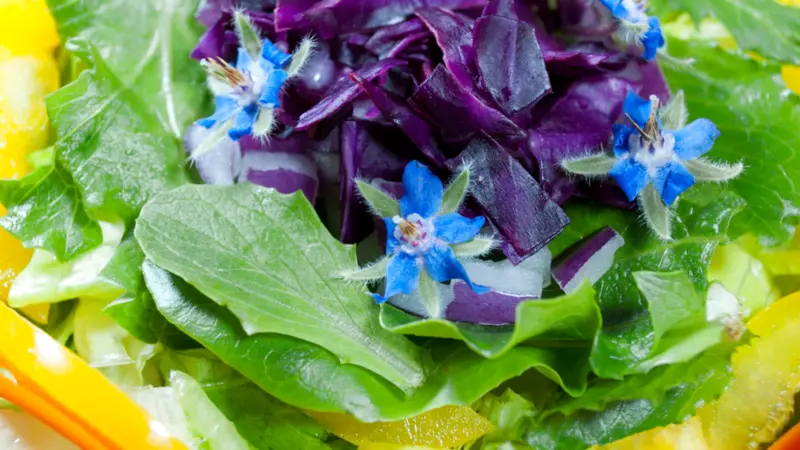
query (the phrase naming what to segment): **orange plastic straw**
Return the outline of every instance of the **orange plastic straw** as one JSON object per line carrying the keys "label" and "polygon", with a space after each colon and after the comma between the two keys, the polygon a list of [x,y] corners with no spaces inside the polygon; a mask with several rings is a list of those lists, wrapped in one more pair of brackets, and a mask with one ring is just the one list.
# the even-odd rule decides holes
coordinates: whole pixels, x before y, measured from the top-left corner
{"label": "orange plastic straw", "polygon": [[0,374],[0,395],[41,420],[82,448],[88,450],[187,450],[184,445],[169,435],[161,424],[151,419],[147,413],[103,376],[44,332],[31,324],[7,306],[0,303],[0,365],[13,376],[14,380]]}

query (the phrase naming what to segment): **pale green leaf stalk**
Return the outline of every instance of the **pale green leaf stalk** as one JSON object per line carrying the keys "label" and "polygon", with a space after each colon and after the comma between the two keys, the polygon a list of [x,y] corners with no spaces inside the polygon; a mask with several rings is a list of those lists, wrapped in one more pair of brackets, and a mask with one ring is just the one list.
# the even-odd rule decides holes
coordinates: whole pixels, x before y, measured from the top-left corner
{"label": "pale green leaf stalk", "polygon": [[234,23],[237,34],[239,38],[240,44],[245,50],[253,61],[258,61],[261,55],[262,48],[261,39],[257,31],[250,21],[248,16],[241,11],[236,11],[234,15]]}
{"label": "pale green leaf stalk", "polygon": [[487,254],[497,247],[497,241],[491,237],[481,236],[477,236],[472,240],[464,243],[452,245],[452,249],[457,257],[476,257],[483,256]]}
{"label": "pale green leaf stalk", "polygon": [[578,158],[562,160],[561,165],[563,169],[570,173],[590,177],[607,175],[614,165],[616,160],[610,156],[604,153],[597,153]]}
{"label": "pale green leaf stalk", "polygon": [[679,91],[674,94],[670,100],[660,111],[660,117],[663,127],[668,130],[677,130],[686,126],[688,119],[688,112],[683,91]]}
{"label": "pale green leaf stalk", "polygon": [[341,272],[339,276],[344,279],[350,281],[362,281],[366,282],[380,279],[385,277],[388,264],[388,258],[385,257],[374,263],[363,267],[357,270]]}
{"label": "pale green leaf stalk", "polygon": [[399,205],[397,201],[386,193],[369,183],[363,180],[355,180],[359,193],[367,204],[373,214],[383,217],[392,217],[400,215]]}
{"label": "pale green leaf stalk", "polygon": [[671,233],[671,222],[670,211],[653,186],[649,183],[642,191],[639,197],[640,206],[643,212],[646,221],[648,225],[658,236],[661,240],[669,240]]}
{"label": "pale green leaf stalk", "polygon": [[744,167],[741,162],[731,165],[723,163],[715,163],[703,158],[699,158],[693,160],[685,161],[684,163],[688,171],[694,176],[697,181],[704,181],[723,182],[728,181],[737,177],[742,173]]}
{"label": "pale green leaf stalk", "polygon": [[457,211],[466,196],[469,188],[470,178],[470,168],[465,166],[444,192],[442,204],[439,211],[439,216]]}
{"label": "pale green leaf stalk", "polygon": [[293,78],[299,75],[305,65],[309,60],[313,54],[316,46],[316,42],[312,37],[307,37],[302,40],[300,44],[292,55],[292,59],[289,65],[286,69],[289,79]]}

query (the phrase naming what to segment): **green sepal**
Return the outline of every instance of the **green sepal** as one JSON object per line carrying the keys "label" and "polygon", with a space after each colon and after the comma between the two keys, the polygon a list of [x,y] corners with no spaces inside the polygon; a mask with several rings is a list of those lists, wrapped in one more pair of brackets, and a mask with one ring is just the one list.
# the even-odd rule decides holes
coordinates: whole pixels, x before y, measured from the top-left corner
{"label": "green sepal", "polygon": [[600,176],[607,175],[616,162],[616,159],[604,153],[595,153],[579,158],[562,160],[561,164],[562,168],[568,172],[573,174],[587,176]]}
{"label": "green sepal", "polygon": [[645,219],[648,225],[661,240],[670,240],[670,222],[671,218],[669,209],[653,186],[649,183],[642,191],[639,197],[639,202]]}
{"label": "green sepal", "polygon": [[245,49],[245,50],[253,61],[257,61],[260,59],[262,50],[262,44],[258,32],[251,23],[248,16],[240,11],[236,11],[234,15],[234,24],[241,47]]}
{"label": "green sepal", "polygon": [[444,192],[443,197],[442,204],[439,211],[439,216],[457,211],[464,199],[468,191],[470,180],[470,170],[468,166],[465,166]]}
{"label": "green sepal", "polygon": [[684,164],[688,171],[694,176],[697,181],[706,181],[721,182],[728,181],[737,177],[743,172],[745,166],[740,162],[735,164],[715,163],[703,158],[699,158],[693,160],[685,161]]}
{"label": "green sepal", "polygon": [[373,214],[383,217],[387,217],[391,218],[400,214],[400,210],[398,202],[388,194],[369,183],[363,180],[356,180],[356,184],[360,194],[367,204]]}

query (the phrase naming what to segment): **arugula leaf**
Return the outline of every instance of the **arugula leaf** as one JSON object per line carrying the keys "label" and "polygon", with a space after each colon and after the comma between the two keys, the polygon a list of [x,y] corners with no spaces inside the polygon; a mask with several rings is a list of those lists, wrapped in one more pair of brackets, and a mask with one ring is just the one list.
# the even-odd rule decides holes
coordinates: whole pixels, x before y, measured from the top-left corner
{"label": "arugula leaf", "polygon": [[[797,32],[800,27],[800,10],[782,5],[773,0],[719,0],[707,1],[685,0],[658,0],[657,4],[663,2],[671,9],[688,12],[696,24],[704,17],[713,17],[719,20],[733,35],[741,48],[747,51],[754,51],[767,58],[783,62],[800,63],[800,36]],[[738,73],[728,72],[727,74],[735,78]],[[674,54],[670,43],[670,54]]]}
{"label": "arugula leaf", "polygon": [[[553,353],[553,358],[557,359],[564,346],[572,347],[576,352],[582,349],[579,360],[583,363],[575,365],[584,376],[577,385],[562,385],[571,395],[579,395],[585,387],[585,376],[588,372],[588,359],[592,341],[600,325],[600,311],[594,299],[594,291],[588,283],[574,293],[554,299],[526,301],[517,306],[516,325],[502,326],[490,326],[475,324],[452,322],[446,320],[425,318],[409,314],[388,304],[381,305],[381,325],[394,332],[433,337],[444,337],[462,340],[472,349],[485,357],[494,358],[501,356],[524,341],[526,346],[540,348]],[[562,375],[557,381],[571,377]],[[575,354],[569,356],[574,359]]]}
{"label": "arugula leaf", "polygon": [[605,444],[639,432],[681,421],[694,414],[696,407],[719,396],[731,381],[730,358],[734,345],[721,345],[688,362],[659,368],[647,374],[628,377],[621,381],[598,380],[578,399],[567,398],[563,401],[556,403],[522,426],[522,439],[534,448],[544,448],[556,450],[581,450],[591,446]]}
{"label": "arugula leaf", "polygon": [[[732,235],[737,236],[752,232],[765,245],[774,245],[789,241],[800,219],[800,187],[796,182],[800,177],[800,159],[796,156],[800,145],[800,104],[797,97],[789,94],[780,80],[778,66],[760,64],[746,56],[727,53],[707,43],[688,41],[670,40],[670,53],[677,57],[696,59],[690,69],[667,62],[663,65],[672,89],[682,89],[685,93],[689,112],[693,118],[705,117],[711,119],[722,132],[713,149],[708,155],[711,160],[718,159],[731,163],[743,161],[745,169],[742,175],[724,185],[724,189],[736,193],[746,201],[748,208],[734,220]],[[766,33],[778,26],[770,22],[751,31],[756,34]],[[781,9],[787,17],[800,16],[800,10]],[[693,2],[699,5],[724,4],[720,2]],[[800,48],[793,53],[800,55]],[[800,23],[793,30],[800,29]]]}
{"label": "arugula leaf", "polygon": [[[195,119],[206,101],[204,90],[198,88],[204,82],[204,74],[199,64],[187,57],[197,43],[201,32],[193,16],[197,8],[197,1],[157,0],[143,0],[110,4],[105,0],[48,0],[48,6],[55,19],[60,37],[69,50],[87,62],[94,59],[92,46],[103,56],[110,74],[131,90],[146,105],[152,105],[160,127],[176,138],[180,137],[184,129]],[[126,139],[122,138],[116,144],[123,144]]]}
{"label": "arugula leaf", "polygon": [[422,383],[424,375],[419,349],[402,336],[383,330],[378,322],[378,308],[363,286],[341,280],[337,273],[356,267],[355,248],[343,245],[329,234],[302,192],[286,195],[251,184],[230,186],[185,186],[154,198],[143,210],[135,228],[135,235],[145,254],[158,265],[180,276],[235,314],[249,334],[269,332],[281,333],[321,345],[345,362],[369,368],[403,389],[410,389]]}
{"label": "arugula leaf", "polygon": [[427,341],[425,347],[436,365],[430,368],[425,383],[409,396],[374,373],[356,365],[344,364],[335,356],[321,346],[289,336],[263,333],[248,335],[232,313],[206,297],[177,277],[146,261],[143,267],[146,281],[159,309],[170,321],[271,395],[298,408],[320,411],[348,413],[365,422],[402,420],[445,405],[469,405],[502,383],[533,368],[546,372],[556,367],[551,376],[561,373],[585,379],[577,367],[572,367],[572,349],[564,348],[558,360],[553,360],[552,353],[539,349],[520,346],[493,360],[485,359],[464,346],[437,339]]}
{"label": "arugula leaf", "polygon": [[169,347],[180,349],[195,346],[195,342],[171,324],[159,313],[151,296],[145,285],[141,270],[141,266],[144,260],[144,254],[141,250],[132,233],[127,233],[111,259],[99,275],[98,279],[108,284],[118,287],[126,292],[105,307],[104,312],[112,317],[119,325],[141,341],[152,344],[160,342]]}
{"label": "arugula leaf", "polygon": [[567,204],[566,211],[573,221],[549,246],[555,255],[603,227],[610,226],[622,234],[626,244],[616,254],[614,265],[595,285],[598,303],[601,309],[603,326],[596,338],[590,359],[594,373],[602,377],[618,379],[629,373],[650,356],[655,345],[654,328],[646,299],[636,284],[633,273],[641,271],[665,272],[670,271],[681,271],[686,274],[697,294],[704,297],[707,286],[707,271],[712,255],[719,244],[727,240],[726,234],[731,220],[741,209],[743,202],[737,195],[712,185],[703,185],[687,191],[681,198],[673,221],[673,241],[663,241],[642,226],[634,212],[581,203]]}
{"label": "arugula leaf", "polygon": [[55,145],[58,159],[70,173],[82,196],[84,207],[93,217],[101,219],[120,218],[130,225],[146,201],[155,194],[188,182],[188,177],[183,166],[184,157],[177,140],[166,132],[144,102],[118,80],[95,51],[89,60],[94,68],[81,73],[77,80],[47,97],[47,109],[59,139]]}
{"label": "arugula leaf", "polygon": [[28,248],[42,248],[55,255],[59,261],[67,261],[75,256],[99,245],[103,238],[100,226],[90,218],[83,207],[80,193],[76,188],[70,174],[58,165],[51,164],[37,169],[19,180],[0,180],[0,202],[7,208],[7,214],[0,218],[0,225],[17,238]]}

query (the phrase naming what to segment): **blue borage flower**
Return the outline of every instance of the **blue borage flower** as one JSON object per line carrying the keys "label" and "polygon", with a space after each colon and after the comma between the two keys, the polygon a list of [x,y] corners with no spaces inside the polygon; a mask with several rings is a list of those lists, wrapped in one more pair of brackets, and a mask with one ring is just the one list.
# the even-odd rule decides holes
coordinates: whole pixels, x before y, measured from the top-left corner
{"label": "blue borage flower", "polygon": [[386,249],[389,259],[386,274],[386,287],[384,296],[373,294],[378,303],[382,303],[392,296],[400,293],[409,294],[416,289],[422,266],[433,280],[441,283],[456,279],[464,280],[476,293],[485,293],[489,288],[473,284],[470,280],[464,267],[457,259],[450,245],[463,243],[472,240],[484,225],[485,219],[481,216],[471,219],[454,212],[438,215],[442,202],[444,189],[441,181],[425,166],[415,160],[406,166],[403,176],[403,187],[404,193],[399,202],[400,214],[393,217],[383,217],[387,233]]}
{"label": "blue borage flower", "polygon": [[[263,40],[261,56],[257,61],[253,61],[245,48],[239,48],[236,64],[232,66],[220,59],[202,61],[210,76],[214,78],[211,85],[215,95],[216,110],[210,117],[199,120],[198,124],[206,128],[211,128],[220,123],[229,123],[228,136],[235,141],[252,133],[258,121],[272,120],[272,111],[279,106],[279,92],[289,75],[284,69],[292,57],[278,49],[269,40]],[[261,125],[260,130],[268,131],[271,127],[271,122],[269,126]]]}
{"label": "blue borage flower", "polygon": [[235,141],[249,135],[259,138],[264,138],[270,135],[275,127],[275,111],[280,105],[279,95],[282,88],[288,80],[298,75],[313,52],[314,42],[309,38],[303,39],[293,54],[286,54],[267,39],[261,39],[247,16],[237,11],[234,16],[237,35],[241,44],[234,66],[220,58],[203,60],[202,63],[209,76],[208,85],[215,97],[215,112],[209,117],[198,120],[196,124],[214,130],[206,140],[192,153],[192,157],[196,158],[209,151],[222,141],[226,136]]}
{"label": "blue borage flower", "polygon": [[[657,17],[648,17],[646,13],[644,4],[635,0],[600,0],[601,3],[610,10],[613,16],[619,20],[624,32],[623,37],[630,35],[642,45],[644,51],[642,57],[646,60],[651,60],[656,57],[657,50],[665,45],[665,40]],[[629,42],[634,39],[624,39]]]}
{"label": "blue borage flower", "polygon": [[623,111],[632,124],[616,124],[613,129],[614,137],[614,154],[618,161],[608,174],[615,178],[631,202],[635,199],[646,185],[650,181],[667,205],[672,205],[680,194],[696,183],[695,178],[684,165],[686,161],[695,159],[709,152],[720,133],[716,126],[708,119],[699,119],[678,130],[666,131],[657,116],[659,98],[652,96],[646,100],[629,91],[623,106]]}
{"label": "blue borage flower", "polygon": [[394,295],[412,293],[417,289],[421,276],[427,277],[440,284],[456,279],[462,280],[477,293],[485,293],[490,289],[473,283],[458,258],[474,256],[485,253],[494,246],[492,238],[476,237],[486,221],[484,217],[467,218],[455,212],[465,195],[468,183],[468,169],[464,170],[446,192],[441,181],[423,164],[413,161],[406,166],[403,176],[403,195],[398,202],[368,183],[359,180],[358,189],[375,214],[382,216],[386,229],[386,257],[374,264],[358,271],[342,274],[344,278],[352,280],[366,280],[386,278],[384,295],[372,294],[376,301],[381,304]]}
{"label": "blue borage flower", "polygon": [[655,95],[646,100],[629,91],[623,105],[623,111],[629,123],[613,125],[613,158],[604,152],[592,154],[579,158],[562,161],[562,167],[569,172],[586,176],[610,175],[615,179],[630,201],[638,198],[649,224],[661,237],[668,238],[670,221],[667,207],[672,206],[680,195],[698,181],[727,181],[739,175],[743,169],[742,163],[731,165],[710,162],[701,157],[711,150],[720,132],[709,119],[698,119],[687,125],[685,106],[682,93],[678,93],[664,109],[659,109],[660,101]]}

